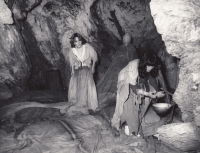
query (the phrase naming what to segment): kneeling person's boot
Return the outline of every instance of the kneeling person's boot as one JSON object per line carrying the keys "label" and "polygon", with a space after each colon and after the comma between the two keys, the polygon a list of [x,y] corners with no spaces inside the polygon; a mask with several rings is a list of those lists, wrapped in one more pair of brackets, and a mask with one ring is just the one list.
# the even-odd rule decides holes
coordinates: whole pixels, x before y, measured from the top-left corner
{"label": "kneeling person's boot", "polygon": [[125,126],[124,130],[125,134],[129,136],[130,134],[128,125],[125,125]]}

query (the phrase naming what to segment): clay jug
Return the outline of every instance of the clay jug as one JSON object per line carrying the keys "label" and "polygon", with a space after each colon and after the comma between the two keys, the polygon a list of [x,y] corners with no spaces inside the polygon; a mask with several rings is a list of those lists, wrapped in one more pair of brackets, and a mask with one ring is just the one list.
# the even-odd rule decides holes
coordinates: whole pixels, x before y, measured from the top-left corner
{"label": "clay jug", "polygon": [[128,44],[130,44],[131,38],[130,34],[129,33],[125,33],[125,35],[123,37],[123,43],[127,45]]}

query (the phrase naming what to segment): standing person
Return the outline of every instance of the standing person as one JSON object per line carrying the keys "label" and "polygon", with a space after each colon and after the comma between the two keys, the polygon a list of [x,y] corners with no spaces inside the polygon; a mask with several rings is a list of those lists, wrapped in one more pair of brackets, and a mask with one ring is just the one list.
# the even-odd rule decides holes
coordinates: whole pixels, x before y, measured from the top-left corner
{"label": "standing person", "polygon": [[79,107],[86,107],[89,109],[95,110],[98,106],[96,87],[93,79],[93,75],[95,71],[95,64],[97,61],[97,54],[96,52],[91,45],[87,43],[85,39],[79,34],[78,33],[74,33],[70,38],[71,48],[69,52],[69,58],[71,69],[71,77],[69,85],[68,98],[69,102]]}
{"label": "standing person", "polygon": [[[141,134],[145,136],[153,135],[158,127],[161,126],[160,118],[154,111],[151,107],[151,102],[156,102],[156,98],[161,98],[165,96],[164,92],[159,90],[159,85],[163,87],[162,77],[161,73],[159,69],[158,61],[156,55],[152,52],[146,52],[141,60],[136,59],[129,63],[125,68],[120,71],[118,78],[118,85],[116,105],[115,112],[112,119],[112,127],[119,130],[120,125],[120,121],[122,125],[126,121],[125,130],[125,134],[130,135],[133,133],[137,135]],[[159,122],[159,124],[156,123]]]}

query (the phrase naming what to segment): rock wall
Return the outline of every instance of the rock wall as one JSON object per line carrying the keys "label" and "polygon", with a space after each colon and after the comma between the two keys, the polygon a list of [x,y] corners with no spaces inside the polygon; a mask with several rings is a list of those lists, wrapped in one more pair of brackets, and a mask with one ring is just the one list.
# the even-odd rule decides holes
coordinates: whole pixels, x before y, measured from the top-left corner
{"label": "rock wall", "polygon": [[154,22],[156,26],[158,31],[161,35],[166,47],[167,52],[176,57],[180,59],[179,68],[180,66],[179,82],[178,86],[174,95],[173,94],[173,99],[178,105],[182,112],[182,119],[186,122],[195,121],[198,126],[200,126],[200,85],[199,87],[200,81],[200,35],[200,1],[192,0],[167,0],[169,1],[161,0],[152,0],[150,3],[151,13],[154,19]]}
{"label": "rock wall", "polygon": [[0,44],[1,54],[0,58],[1,72],[0,70],[1,76],[0,81],[2,82],[8,79],[13,81],[22,79],[22,80],[27,78],[29,69],[30,67],[26,52],[26,50],[24,46],[23,40],[16,27],[11,25],[1,25],[0,28],[0,34],[1,32],[0,39]]}
{"label": "rock wall", "polygon": [[13,24],[12,13],[5,3],[4,0],[0,0],[0,24]]}
{"label": "rock wall", "polygon": [[163,142],[170,147],[176,149],[174,150],[178,150],[175,152],[185,152],[196,151],[200,151],[200,145],[198,133],[197,134],[196,127],[190,122],[186,123],[174,123],[162,126],[163,127],[158,128],[157,132],[159,133],[159,139]]}
{"label": "rock wall", "polygon": [[[24,44],[18,28],[14,25],[11,25],[14,23],[11,12],[3,0],[1,0],[0,3],[0,55],[0,82],[7,90],[12,88],[15,83],[18,87],[14,89],[19,90],[24,90],[26,87],[26,81],[29,73],[30,65],[29,58],[28,58]],[[5,95],[0,95],[0,99],[4,99]],[[5,97],[9,98],[9,95]],[[2,90],[0,94],[3,92]]]}
{"label": "rock wall", "polygon": [[158,33],[152,17],[149,4],[149,0],[142,1],[134,0],[133,1],[127,0],[108,0],[104,1],[100,0],[96,0],[95,5],[96,16],[99,20],[98,24],[103,23],[120,41],[121,37],[115,24],[112,20],[112,16],[109,12],[115,10],[115,14],[118,21],[124,32],[128,32],[133,38],[132,42],[137,48],[139,44],[141,48],[146,51],[151,50],[155,51],[161,60],[163,71],[167,85],[169,91],[173,93],[177,86],[177,73],[178,69],[176,59],[172,57],[169,53],[167,53],[163,42],[160,34]]}
{"label": "rock wall", "polygon": [[[113,19],[112,18],[109,12],[115,10],[115,13],[120,25],[121,25],[123,31],[127,32],[131,34],[133,39],[137,46],[138,42],[137,41],[141,42],[141,41],[145,39],[147,40],[151,39],[155,39],[159,36],[157,32],[150,13],[149,5],[149,1],[147,0],[143,1],[139,1],[135,0],[134,1],[126,0],[106,0],[108,1],[97,0],[95,6],[96,4],[96,12],[98,16],[104,24],[106,28],[107,28],[115,34],[118,38],[119,39],[121,39],[120,35],[117,29],[115,24],[109,19]],[[154,46],[159,48],[161,44],[157,44],[160,42],[157,42],[156,46]]]}

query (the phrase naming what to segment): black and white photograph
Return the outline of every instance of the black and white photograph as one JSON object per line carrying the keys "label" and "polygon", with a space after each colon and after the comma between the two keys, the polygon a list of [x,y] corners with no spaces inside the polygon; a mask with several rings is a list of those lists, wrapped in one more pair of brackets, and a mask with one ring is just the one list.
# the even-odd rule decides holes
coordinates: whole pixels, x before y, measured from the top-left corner
{"label": "black and white photograph", "polygon": [[200,153],[200,0],[0,0],[0,153]]}

